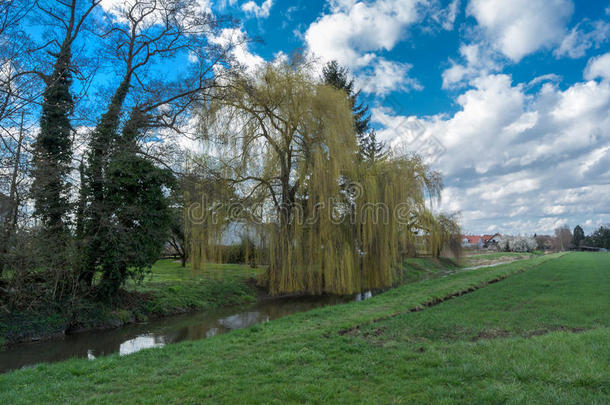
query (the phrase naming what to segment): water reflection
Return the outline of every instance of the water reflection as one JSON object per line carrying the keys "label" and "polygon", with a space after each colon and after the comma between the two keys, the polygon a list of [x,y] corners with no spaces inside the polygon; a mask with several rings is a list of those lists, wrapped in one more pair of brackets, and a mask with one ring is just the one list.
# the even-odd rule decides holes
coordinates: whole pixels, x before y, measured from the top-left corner
{"label": "water reflection", "polygon": [[357,301],[362,301],[372,297],[372,290],[371,292],[370,290],[363,293],[360,293],[356,294],[355,299]]}
{"label": "water reflection", "polygon": [[157,336],[152,334],[150,335],[145,335],[139,336],[133,339],[130,339],[120,344],[119,353],[121,356],[131,354],[144,349],[148,348],[161,347],[165,345],[164,338],[163,336]]}
{"label": "water reflection", "polygon": [[169,317],[142,324],[135,324],[112,330],[99,332],[89,332],[67,335],[59,339],[32,343],[19,344],[0,352],[0,373],[43,362],[55,362],[74,357],[81,357],[93,360],[100,356],[116,353],[127,355],[148,348],[161,347],[165,345],[182,341],[203,339],[233,330],[244,328],[295,313],[319,307],[355,300],[360,301],[374,295],[369,291],[353,297],[341,297],[333,296],[267,300],[244,306]]}
{"label": "water reflection", "polygon": [[210,329],[206,331],[206,337],[212,337],[220,333],[219,329],[217,328],[210,328]]}
{"label": "water reflection", "polygon": [[263,315],[257,311],[255,312],[247,312],[234,315],[224,318],[219,320],[219,323],[223,326],[231,330],[243,328],[257,323],[265,322],[269,321],[269,315]]}

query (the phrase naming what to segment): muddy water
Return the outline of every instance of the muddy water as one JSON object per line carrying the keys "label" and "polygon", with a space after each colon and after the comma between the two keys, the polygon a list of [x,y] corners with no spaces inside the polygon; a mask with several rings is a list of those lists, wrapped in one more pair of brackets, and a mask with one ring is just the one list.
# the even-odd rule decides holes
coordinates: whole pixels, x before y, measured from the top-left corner
{"label": "muddy water", "polygon": [[265,322],[291,314],[329,305],[368,298],[373,295],[369,292],[353,297],[312,297],[265,300],[245,306],[226,308],[163,318],[145,323],[128,325],[114,330],[78,333],[51,340],[14,345],[0,352],[0,373],[45,362],[56,362],[75,357],[88,358],[92,360],[100,356],[116,353],[127,355],[146,348],[158,347],[182,341],[204,339],[215,335]]}

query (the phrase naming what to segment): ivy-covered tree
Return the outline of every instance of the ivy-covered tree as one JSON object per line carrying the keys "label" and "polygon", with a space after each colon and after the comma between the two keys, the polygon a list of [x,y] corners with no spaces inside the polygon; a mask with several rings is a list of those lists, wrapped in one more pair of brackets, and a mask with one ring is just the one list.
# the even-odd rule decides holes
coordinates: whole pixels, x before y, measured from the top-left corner
{"label": "ivy-covered tree", "polygon": [[74,105],[70,89],[72,82],[72,75],[70,71],[71,53],[69,44],[64,43],[58,54],[53,71],[46,81],[47,86],[44,92],[40,122],[40,130],[34,145],[32,174],[34,179],[32,186],[32,195],[34,199],[36,213],[42,223],[43,228],[50,238],[58,242],[65,240],[67,214],[70,208],[67,193],[69,189],[67,178],[69,172],[72,155],[72,128],[70,117]]}
{"label": "ivy-covered tree", "polygon": [[[74,102],[71,92],[73,77],[72,48],[77,37],[82,32],[85,21],[101,0],[93,0],[84,4],[73,0],[66,2],[57,2],[50,4],[36,1],[36,7],[57,26],[63,29],[63,39],[48,42],[58,47],[54,50],[47,50],[54,60],[51,74],[39,73],[45,83],[40,120],[40,130],[35,141],[32,160],[32,174],[33,180],[31,191],[36,215],[42,226],[41,241],[44,265],[49,268],[65,271],[68,265],[68,254],[66,250],[70,243],[70,234],[68,225],[71,206],[69,195],[71,187],[68,177],[71,170],[73,130],[70,117],[74,108]],[[56,285],[61,284],[63,276],[57,273]]]}
{"label": "ivy-covered tree", "polygon": [[147,129],[146,118],[140,111],[134,110],[120,137],[113,141],[107,167],[103,212],[108,215],[103,217],[104,225],[98,229],[101,233],[97,239],[96,249],[100,251],[100,261],[102,269],[102,276],[98,291],[99,298],[112,300],[127,278],[131,276],[136,279],[141,278],[158,258],[167,239],[171,216],[167,191],[173,184],[173,175],[168,170],[159,168],[139,154],[138,140],[141,136],[140,132]]}

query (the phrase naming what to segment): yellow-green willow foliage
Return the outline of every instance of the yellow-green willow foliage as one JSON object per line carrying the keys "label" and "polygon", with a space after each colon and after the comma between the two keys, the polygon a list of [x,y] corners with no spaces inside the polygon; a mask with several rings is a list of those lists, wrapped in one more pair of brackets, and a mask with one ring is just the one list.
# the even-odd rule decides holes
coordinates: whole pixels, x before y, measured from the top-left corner
{"label": "yellow-green willow foliage", "polygon": [[212,175],[200,173],[200,161],[188,156],[187,174],[183,186],[185,206],[185,237],[192,267],[196,270],[200,270],[206,262],[212,262],[219,263],[223,262],[222,250],[216,248],[222,244],[222,236],[226,228],[231,215],[229,211],[236,200],[234,188],[216,174]]}
{"label": "yellow-green willow foliage", "polygon": [[354,189],[355,237],[361,258],[360,264],[361,286],[365,288],[383,288],[393,284],[398,274],[396,270],[406,256],[416,256],[416,238],[425,238],[426,245],[439,243],[443,236],[438,233],[443,231],[435,225],[434,217],[427,208],[427,199],[438,200],[442,186],[440,175],[430,170],[417,155],[390,157],[382,161],[360,167]]}
{"label": "yellow-green willow foliage", "polygon": [[424,230],[432,241],[442,240],[436,233],[439,229],[420,219],[430,216],[426,208],[426,198],[438,198],[441,186],[440,177],[415,157],[403,157],[367,164],[358,159],[354,123],[348,98],[343,92],[318,83],[299,65],[267,65],[252,77],[237,76],[223,87],[202,114],[202,130],[206,148],[202,161],[207,170],[233,187],[242,198],[238,211],[232,207],[201,207],[202,213],[218,210],[216,223],[208,219],[190,225],[193,266],[198,266],[219,256],[212,253],[220,247],[227,221],[237,221],[262,227],[256,244],[268,250],[268,269],[264,281],[271,294],[307,293],[312,294],[330,293],[349,294],[367,289],[389,287],[396,281],[396,267],[412,247],[416,232]]}

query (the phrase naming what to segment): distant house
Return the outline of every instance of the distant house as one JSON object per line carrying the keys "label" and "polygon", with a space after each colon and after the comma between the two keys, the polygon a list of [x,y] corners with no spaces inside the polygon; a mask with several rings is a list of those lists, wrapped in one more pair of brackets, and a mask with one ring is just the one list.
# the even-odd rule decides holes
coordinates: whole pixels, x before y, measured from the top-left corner
{"label": "distant house", "polygon": [[498,244],[502,235],[498,233],[491,235],[463,235],[462,240],[462,247],[478,248],[478,249],[494,247]]}
{"label": "distant house", "polygon": [[498,233],[496,233],[492,235],[484,235],[480,238],[483,240],[483,247],[486,248],[494,248],[498,246],[500,242],[502,235]]}
{"label": "distant house", "polygon": [[479,249],[483,247],[483,241],[481,236],[479,235],[463,235],[462,240],[462,246],[465,247],[475,248],[479,248]]}

